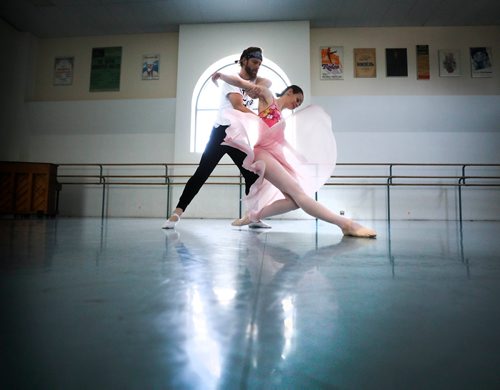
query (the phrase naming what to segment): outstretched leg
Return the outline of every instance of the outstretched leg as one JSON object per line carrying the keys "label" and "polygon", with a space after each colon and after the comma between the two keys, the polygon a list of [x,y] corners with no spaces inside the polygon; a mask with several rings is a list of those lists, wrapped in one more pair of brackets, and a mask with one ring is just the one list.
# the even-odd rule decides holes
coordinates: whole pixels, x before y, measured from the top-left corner
{"label": "outstretched leg", "polygon": [[[266,163],[265,178],[275,186],[298,206],[308,214],[322,220],[336,225],[340,227],[345,235],[368,237],[376,237],[376,231],[366,228],[350,219],[341,216],[333,212],[306,194],[297,182],[283,167],[274,157],[264,151],[260,151],[258,158],[262,160]],[[274,204],[271,204],[269,209],[264,208],[258,217],[262,218],[264,212],[273,212],[281,207],[285,208],[287,205],[291,208],[291,202],[276,205],[276,209],[272,208]]]}
{"label": "outstretched leg", "polygon": [[298,209],[299,207],[295,201],[286,194],[285,195],[285,199],[281,199],[274,202],[267,206],[266,206],[259,211],[256,217],[262,219],[277,215],[284,214],[284,213]]}

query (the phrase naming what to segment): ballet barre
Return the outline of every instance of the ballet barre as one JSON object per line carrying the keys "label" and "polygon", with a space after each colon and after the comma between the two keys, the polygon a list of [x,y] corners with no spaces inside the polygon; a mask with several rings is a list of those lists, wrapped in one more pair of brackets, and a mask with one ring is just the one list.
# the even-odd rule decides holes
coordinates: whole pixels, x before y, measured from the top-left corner
{"label": "ballet barre", "polygon": [[[476,163],[338,163],[337,167],[360,167],[383,168],[388,173],[380,175],[332,175],[329,181],[324,185],[347,186],[385,186],[387,190],[387,220],[391,221],[391,187],[456,187],[458,190],[458,200],[459,220],[461,223],[463,218],[462,205],[462,187],[500,187],[500,164]],[[450,175],[440,174],[427,175],[419,174],[395,174],[395,170],[414,169],[416,168],[420,170],[429,168],[436,169],[459,170],[459,174]],[[475,169],[487,170],[494,170],[494,175],[475,174],[470,171]],[[368,179],[372,182],[359,181],[359,179]],[[352,182],[352,179],[357,179],[359,182]]]}
{"label": "ballet barre", "polygon": [[[446,163],[337,163],[334,175],[330,177],[325,186],[386,187],[387,215],[388,222],[391,218],[391,187],[455,187],[458,191],[458,200],[459,220],[462,221],[462,189],[466,187],[485,187],[496,188],[500,187],[500,164]],[[59,209],[60,192],[65,185],[101,186],[101,217],[105,218],[106,189],[112,186],[167,186],[166,197],[167,210],[171,209],[172,195],[172,188],[176,186],[184,186],[198,165],[197,163],[92,163],[86,164],[65,163],[57,165],[57,175],[56,214]],[[242,216],[243,179],[232,163],[220,163],[216,169],[217,173],[210,176],[205,185],[239,186],[239,211]],[[221,174],[219,170],[230,168],[233,172]],[[436,170],[446,170],[448,173],[438,174]],[[433,170],[430,175],[424,173],[429,170]],[[188,172],[179,173],[180,169]],[[350,173],[353,170],[362,172]]]}

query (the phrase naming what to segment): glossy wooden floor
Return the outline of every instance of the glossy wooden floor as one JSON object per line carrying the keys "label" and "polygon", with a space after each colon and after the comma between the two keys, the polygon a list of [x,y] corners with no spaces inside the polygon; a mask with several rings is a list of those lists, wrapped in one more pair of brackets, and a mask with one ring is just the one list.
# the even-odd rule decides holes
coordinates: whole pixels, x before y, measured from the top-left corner
{"label": "glossy wooden floor", "polygon": [[311,220],[271,221],[273,229],[253,231],[231,227],[228,220],[182,220],[175,231],[161,230],[161,219],[88,219],[0,220],[1,389],[480,389],[497,389],[500,383],[500,222],[431,222],[363,222],[379,231],[377,240],[343,238],[338,228]]}

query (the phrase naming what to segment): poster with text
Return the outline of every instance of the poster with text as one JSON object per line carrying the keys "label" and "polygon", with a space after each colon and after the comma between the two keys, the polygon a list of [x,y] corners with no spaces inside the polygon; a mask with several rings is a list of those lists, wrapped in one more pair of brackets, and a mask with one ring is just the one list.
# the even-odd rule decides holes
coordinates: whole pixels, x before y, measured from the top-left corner
{"label": "poster with text", "polygon": [[492,51],[490,47],[471,47],[470,50],[471,72],[471,76],[474,78],[485,78],[492,77],[493,73],[492,62]]}
{"label": "poster with text", "polygon": [[159,80],[160,76],[160,54],[154,54],[152,55],[143,55],[142,68],[142,80]]}
{"label": "poster with text", "polygon": [[321,55],[321,68],[320,70],[321,74],[320,76],[321,80],[342,80],[343,78],[344,67],[343,66],[343,47],[339,46],[333,46],[329,47],[320,47]]}
{"label": "poster with text", "polygon": [[438,51],[439,65],[439,73],[440,77],[444,77],[461,76],[461,63],[460,50],[450,49],[442,49]]}
{"label": "poster with text", "polygon": [[56,57],[54,65],[54,73],[53,86],[65,86],[72,85],[73,79],[74,57]]}
{"label": "poster with text", "polygon": [[354,76],[357,78],[376,78],[376,48],[354,48]]}
{"label": "poster with text", "polygon": [[417,45],[416,48],[417,75],[417,80],[429,80],[430,78],[429,52],[429,45]]}
{"label": "poster with text", "polygon": [[122,58],[122,47],[108,47],[106,48],[93,48],[92,51],[91,70],[90,81],[90,92],[109,91],[119,91],[120,87],[121,60]]}

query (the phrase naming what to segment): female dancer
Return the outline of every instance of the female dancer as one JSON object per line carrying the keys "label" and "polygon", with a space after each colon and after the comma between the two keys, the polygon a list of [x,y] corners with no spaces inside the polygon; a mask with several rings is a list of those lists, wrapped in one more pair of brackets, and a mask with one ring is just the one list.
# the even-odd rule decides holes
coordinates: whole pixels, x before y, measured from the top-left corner
{"label": "female dancer", "polygon": [[[215,84],[220,79],[238,87],[251,90],[255,97],[259,99],[258,115],[231,110],[228,114],[231,118],[231,125],[226,131],[225,144],[241,149],[248,153],[243,165],[247,169],[257,173],[262,177],[252,186],[248,195],[245,199],[247,207],[247,214],[244,218],[233,221],[233,225],[242,226],[261,219],[280,214],[300,208],[312,216],[340,227],[344,235],[358,237],[375,238],[377,233],[373,229],[367,228],[352,220],[336,214],[309,196],[304,189],[303,175],[296,171],[285,156],[284,149],[293,149],[284,138],[285,124],[280,113],[284,109],[293,110],[301,105],[303,101],[303,92],[300,87],[293,85],[288,87],[275,99],[272,93],[267,86],[260,83],[256,86],[235,77],[217,72],[211,76]],[[246,142],[247,136],[246,131],[258,121],[258,139],[252,150]],[[269,197],[263,202],[262,198],[268,196],[270,184],[280,191],[281,199]],[[296,155],[297,159],[302,159]]]}

